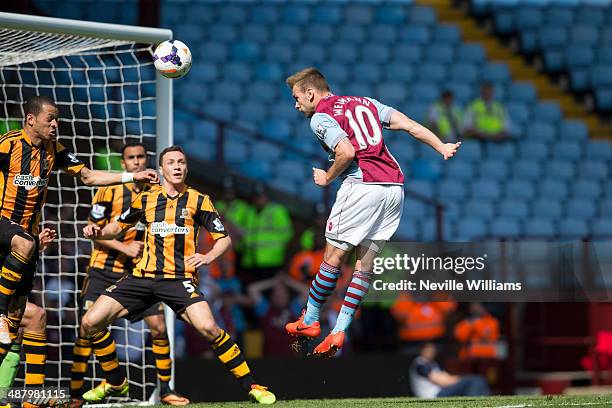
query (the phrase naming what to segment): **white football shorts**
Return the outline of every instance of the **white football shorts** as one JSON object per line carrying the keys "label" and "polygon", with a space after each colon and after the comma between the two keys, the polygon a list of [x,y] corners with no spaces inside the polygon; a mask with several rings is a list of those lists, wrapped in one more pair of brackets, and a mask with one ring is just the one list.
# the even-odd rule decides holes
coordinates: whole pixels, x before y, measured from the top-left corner
{"label": "white football shorts", "polygon": [[359,246],[364,240],[371,241],[388,241],[399,226],[403,209],[404,190],[402,185],[391,185],[352,183],[343,183],[338,191],[337,196],[326,225],[326,237],[329,243],[342,249],[348,250],[352,246]]}

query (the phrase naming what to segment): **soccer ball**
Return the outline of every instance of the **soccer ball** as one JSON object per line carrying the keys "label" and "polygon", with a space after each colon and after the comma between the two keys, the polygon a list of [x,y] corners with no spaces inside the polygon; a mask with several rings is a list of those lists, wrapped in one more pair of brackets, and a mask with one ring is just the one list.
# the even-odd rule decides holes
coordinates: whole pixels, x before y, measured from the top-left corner
{"label": "soccer ball", "polygon": [[190,69],[192,63],[192,59],[190,50],[183,42],[176,40],[168,40],[170,41],[165,41],[157,46],[154,52],[153,59],[155,67],[162,75],[168,78],[180,78],[187,74]]}

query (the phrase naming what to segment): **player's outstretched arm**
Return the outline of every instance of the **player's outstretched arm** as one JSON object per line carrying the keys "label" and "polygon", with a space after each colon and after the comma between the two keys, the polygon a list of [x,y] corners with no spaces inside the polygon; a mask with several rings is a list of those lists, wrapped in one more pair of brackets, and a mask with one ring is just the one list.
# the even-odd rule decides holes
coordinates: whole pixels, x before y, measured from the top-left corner
{"label": "player's outstretched arm", "polygon": [[432,132],[424,126],[411,119],[401,112],[395,110],[390,117],[389,129],[406,131],[420,141],[429,145],[441,154],[442,154],[445,160],[452,158],[460,146],[462,142],[454,143],[444,143]]}
{"label": "player's outstretched arm", "polygon": [[189,267],[193,267],[197,268],[203,265],[209,265],[222,255],[231,247],[232,243],[230,236],[225,236],[216,240],[213,246],[210,251],[205,254],[196,253],[188,256],[185,259],[185,265]]}
{"label": "player's outstretched arm", "polygon": [[83,228],[83,233],[86,238],[94,240],[114,239],[124,230],[118,222],[114,221],[106,225],[102,228],[96,224],[89,224]]}
{"label": "player's outstretched arm", "polygon": [[108,249],[118,251],[123,253],[127,256],[131,258],[136,258],[143,254],[144,243],[141,241],[132,241],[125,243],[116,239],[96,239],[96,244]]}
{"label": "player's outstretched arm", "polygon": [[83,182],[85,184],[89,186],[102,186],[125,183],[135,181],[140,182],[159,183],[159,178],[158,174],[155,170],[149,169],[140,172],[132,173],[122,172],[124,173],[96,170],[92,170],[86,167],[84,167],[78,174]]}

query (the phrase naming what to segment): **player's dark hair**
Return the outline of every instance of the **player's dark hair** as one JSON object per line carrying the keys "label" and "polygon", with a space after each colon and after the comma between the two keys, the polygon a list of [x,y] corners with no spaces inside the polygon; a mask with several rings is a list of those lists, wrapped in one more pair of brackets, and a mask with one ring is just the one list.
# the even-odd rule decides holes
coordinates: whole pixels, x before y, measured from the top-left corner
{"label": "player's dark hair", "polygon": [[33,96],[26,101],[24,105],[24,115],[32,114],[35,116],[39,115],[42,111],[44,105],[48,105],[53,107],[57,109],[57,105],[54,101],[49,98],[45,96]]}
{"label": "player's dark hair", "polygon": [[146,153],[146,147],[142,142],[136,141],[131,141],[124,144],[121,151],[122,158],[125,158],[125,153],[126,149],[133,147],[142,147],[145,151],[145,155]]}
{"label": "player's dark hair", "polygon": [[290,76],[286,79],[286,83],[290,89],[297,85],[298,85],[302,91],[308,87],[314,88],[320,91],[330,91],[329,85],[325,77],[320,71],[313,67],[309,67],[302,70]]}
{"label": "player's dark hair", "polygon": [[186,157],[186,155],[184,151],[181,147],[177,145],[173,145],[164,149],[160,152],[159,159],[159,166],[161,166],[163,162],[163,159],[164,155],[170,152],[177,151],[181,153]]}

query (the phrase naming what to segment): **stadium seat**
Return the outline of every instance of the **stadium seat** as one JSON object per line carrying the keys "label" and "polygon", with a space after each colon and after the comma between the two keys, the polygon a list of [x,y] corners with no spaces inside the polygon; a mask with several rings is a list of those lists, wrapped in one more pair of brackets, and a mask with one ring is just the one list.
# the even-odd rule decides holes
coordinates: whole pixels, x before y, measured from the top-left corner
{"label": "stadium seat", "polygon": [[383,103],[390,105],[396,105],[403,102],[406,98],[406,91],[403,87],[399,87],[395,84],[387,84],[383,83],[378,86],[376,90],[376,98],[380,100]]}
{"label": "stadium seat", "polygon": [[602,191],[600,183],[591,179],[583,179],[575,181],[572,185],[572,195],[575,197],[582,198],[590,200],[595,200],[601,195]]}
{"label": "stadium seat", "polygon": [[387,64],[383,67],[385,74],[386,80],[396,82],[407,82],[412,80],[413,76],[413,71],[411,66],[404,63],[391,63]]}
{"label": "stadium seat", "polygon": [[[567,183],[560,181],[556,179],[544,179],[539,186],[538,191],[540,197],[547,199],[556,199],[561,200],[565,199],[568,195],[568,190]],[[551,177],[555,177],[552,174]]]}
{"label": "stadium seat", "polygon": [[408,18],[410,23],[432,25],[436,22],[436,17],[435,12],[432,8],[428,7],[416,6],[412,6],[410,14]]}
{"label": "stadium seat", "polygon": [[574,44],[579,45],[584,47],[588,47],[597,45],[598,39],[598,32],[596,28],[590,25],[584,25],[582,26],[572,26],[570,34],[570,41]]}
{"label": "stadium seat", "polygon": [[260,6],[251,8],[250,13],[250,17],[253,22],[263,25],[273,25],[278,21],[280,17],[279,13],[279,9],[273,6],[259,5]]}
{"label": "stadium seat", "polygon": [[402,219],[392,239],[396,240],[401,240],[416,241],[418,238],[418,225],[416,221],[412,219],[406,217],[402,217]]}
{"label": "stadium seat", "polygon": [[244,23],[247,19],[247,9],[238,5],[226,5],[223,9],[223,13],[218,13],[218,17],[219,21],[232,24],[237,25]]}
{"label": "stadium seat", "polygon": [[464,184],[456,180],[446,180],[438,183],[437,194],[438,198],[445,202],[449,201],[453,202],[454,201],[463,200],[467,194],[467,190]]}
{"label": "stadium seat", "polygon": [[368,33],[368,41],[374,41],[379,43],[388,44],[392,44],[396,41],[398,33],[396,27],[391,25],[383,24],[374,24],[369,26]]}
{"label": "stadium seat", "polygon": [[603,10],[595,8],[585,7],[580,7],[573,13],[575,18],[576,23],[584,25],[591,25],[595,27],[600,26],[604,23],[605,17]]}
{"label": "stadium seat", "polygon": [[501,190],[498,183],[490,180],[482,179],[477,179],[471,184],[472,190],[472,197],[479,199],[495,199],[499,198],[501,194]]}
{"label": "stadium seat", "polygon": [[430,39],[430,33],[428,28],[424,26],[420,25],[408,25],[408,26],[400,28],[398,32],[398,40],[400,44],[418,46],[423,45],[428,43]]}
{"label": "stadium seat", "polygon": [[511,219],[502,218],[500,219],[494,219],[489,226],[488,235],[499,238],[511,238],[519,236],[521,233],[520,223],[515,220]]}
{"label": "stadium seat", "polygon": [[224,147],[224,156],[227,163],[234,164],[238,164],[248,159],[249,155],[248,149],[246,144],[241,140],[226,140]]}
{"label": "stadium seat", "polygon": [[532,113],[533,117],[540,121],[549,122],[557,122],[561,119],[562,115],[561,110],[559,106],[556,102],[541,102],[534,107]]}
{"label": "stadium seat", "polygon": [[523,180],[511,179],[504,187],[505,196],[508,198],[527,200],[532,199],[535,195],[535,187],[533,183]]}
{"label": "stadium seat", "polygon": [[350,24],[366,25],[370,24],[373,18],[372,8],[364,5],[354,4],[355,5],[350,5],[344,8],[344,18],[347,23]]}
{"label": "stadium seat", "polygon": [[341,20],[343,16],[340,7],[334,5],[324,4],[320,4],[313,7],[312,12],[312,20],[322,24],[338,24]]}
{"label": "stadium seat", "polygon": [[586,147],[585,155],[589,159],[593,159],[605,161],[609,161],[612,160],[612,145],[609,141],[599,140],[590,140]]}
{"label": "stadium seat", "polygon": [[281,8],[281,19],[284,24],[305,24],[310,21],[311,13],[311,9],[307,5],[293,4],[288,4]]}
{"label": "stadium seat", "polygon": [[508,166],[505,162],[495,158],[490,158],[482,160],[479,165],[479,174],[480,178],[484,179],[499,180],[507,179],[509,172]]}
{"label": "stadium seat", "polygon": [[366,32],[364,26],[358,26],[354,25],[352,26],[347,26],[337,27],[336,32],[337,40],[347,43],[358,45],[366,41]]}
{"label": "stadium seat", "polygon": [[487,233],[487,229],[486,224],[482,219],[478,218],[462,218],[457,224],[457,233],[462,236],[471,241],[474,240],[478,240],[484,238]]}
{"label": "stadium seat", "polygon": [[592,180],[597,181],[605,180],[608,176],[608,167],[606,163],[602,161],[586,161],[578,165],[578,172],[579,176]]}
{"label": "stadium seat", "polygon": [[516,199],[512,198],[507,198],[509,199],[504,200],[499,203],[498,213],[500,217],[504,218],[509,219],[521,220],[527,217],[529,211],[527,203],[525,200]]}
{"label": "stadium seat", "polygon": [[441,24],[433,29],[433,38],[436,42],[450,45],[455,46],[461,42],[461,33],[458,27],[454,25],[448,24]]}
{"label": "stadium seat", "polygon": [[436,82],[443,81],[446,77],[446,71],[445,67],[441,64],[435,63],[425,63],[418,68],[417,73],[417,78],[425,82]]}
{"label": "stadium seat", "polygon": [[612,197],[608,197],[601,200],[599,204],[599,209],[598,214],[601,216],[609,216],[612,212]]}
{"label": "stadium seat", "polygon": [[582,144],[574,142],[565,141],[557,143],[554,147],[554,156],[560,158],[560,159],[575,160],[579,159],[582,155]]}
{"label": "stadium seat", "polygon": [[464,44],[460,46],[457,54],[458,60],[462,62],[467,62],[475,64],[482,64],[486,59],[485,52],[482,46],[478,44]]}
{"label": "stadium seat", "polygon": [[255,82],[250,85],[250,91],[252,95],[256,95],[258,99],[260,99],[262,103],[268,103],[273,101],[277,96],[277,92],[274,86],[267,82]]}
{"label": "stadium seat", "polygon": [[258,43],[247,41],[242,41],[231,44],[231,56],[234,60],[238,61],[253,62],[257,62],[260,57],[260,48]]}
{"label": "stadium seat", "polygon": [[471,163],[458,160],[452,160],[444,166],[446,177],[452,180],[469,180],[475,176],[474,168]]}
{"label": "stadium seat", "polygon": [[548,144],[535,141],[527,141],[519,144],[519,157],[524,160],[537,161],[543,160],[547,158],[549,154],[549,146]]}
{"label": "stadium seat", "polygon": [[536,9],[532,8],[525,7],[518,9],[516,17],[516,23],[517,27],[521,30],[534,29],[540,28],[543,22],[543,14],[541,10]]}
{"label": "stadium seat", "polygon": [[462,216],[466,217],[479,218],[485,220],[489,220],[493,218],[495,213],[494,206],[493,202],[479,199],[472,199],[467,201],[463,207],[463,212]]}
{"label": "stadium seat", "polygon": [[545,164],[545,174],[550,177],[555,177],[558,179],[567,180],[572,178],[575,173],[575,169],[572,163],[568,162],[564,160],[553,159],[546,163]]}
{"label": "stadium seat", "polygon": [[[230,86],[242,86],[237,84],[231,84],[233,82],[245,83],[251,81],[252,75],[251,68],[249,64],[238,62],[232,62],[225,65],[221,71],[223,75],[225,81],[231,85],[227,85]],[[218,84],[218,86],[222,86],[222,84]],[[224,83],[223,86],[226,86]]]}
{"label": "stadium seat", "polygon": [[291,127],[287,121],[279,120],[273,120],[266,120],[260,128],[261,133],[273,139],[281,141],[286,141],[290,139],[291,135]]}
{"label": "stadium seat", "polygon": [[453,60],[454,52],[452,46],[434,44],[425,48],[424,56],[426,60],[437,63],[442,64],[449,64]]}
{"label": "stadium seat", "polygon": [[294,44],[299,44],[302,40],[302,30],[297,26],[290,24],[283,24],[275,26],[273,33],[273,36],[275,43]]}
{"label": "stadium seat", "polygon": [[434,190],[433,183],[429,181],[423,180],[409,180],[406,185],[407,190],[413,191],[423,196],[431,198],[434,196]]}
{"label": "stadium seat", "polygon": [[478,160],[483,156],[482,147],[479,141],[467,140],[462,143],[461,150],[461,155],[457,155],[467,159],[474,160]]}
{"label": "stadium seat", "polygon": [[405,24],[407,19],[406,13],[406,9],[403,5],[387,4],[383,4],[375,8],[374,13],[374,20],[378,23],[385,25],[401,25]]}
{"label": "stadium seat", "polygon": [[238,36],[238,32],[233,25],[221,24],[217,23],[212,25],[209,34],[208,39],[215,42],[230,43],[237,40]]}
{"label": "stadium seat", "polygon": [[516,155],[516,145],[511,142],[505,142],[503,143],[491,143],[485,144],[485,156],[492,159],[497,159],[508,160],[514,158]]}
{"label": "stadium seat", "polygon": [[559,132],[561,139],[569,141],[581,142],[583,143],[588,137],[588,132],[586,126],[582,121],[574,120],[563,120],[560,125]]}
{"label": "stadium seat", "polygon": [[590,66],[594,61],[594,54],[593,49],[580,46],[568,46],[565,50],[565,63],[570,69],[583,68]]}
{"label": "stadium seat", "polygon": [[559,234],[562,238],[569,239],[578,239],[583,238],[587,236],[589,232],[588,224],[584,221],[579,219],[564,219],[559,222]]}
{"label": "stadium seat", "polygon": [[310,182],[302,184],[300,188],[300,197],[306,200],[314,202],[323,202],[323,197],[324,189]]}
{"label": "stadium seat", "polygon": [[552,199],[547,197],[534,201],[532,205],[532,213],[533,217],[540,219],[560,219],[562,214],[562,206],[560,202],[553,198]]}
{"label": "stadium seat", "polygon": [[339,62],[350,63],[354,62],[357,58],[357,51],[355,46],[350,43],[339,43],[332,46],[329,51],[330,55],[334,55],[335,59]]}
{"label": "stadium seat", "polygon": [[360,51],[362,60],[368,62],[374,62],[380,64],[387,63],[390,59],[391,52],[390,54],[389,48],[386,44],[382,44],[375,42],[366,42],[361,45]]}
{"label": "stadium seat", "polygon": [[593,218],[596,214],[596,207],[592,200],[581,198],[573,198],[566,202],[565,214],[570,218],[583,219],[588,219]]}
{"label": "stadium seat", "polygon": [[476,82],[479,77],[479,71],[477,65],[469,63],[458,63],[452,65],[449,69],[449,79],[459,81],[464,81],[470,83]]}
{"label": "stadium seat", "polygon": [[427,214],[427,206],[423,203],[413,198],[408,196],[404,201],[404,205],[403,216],[404,216],[410,219],[420,220],[424,218]]}
{"label": "stadium seat", "polygon": [[516,82],[511,84],[509,88],[508,98],[514,102],[527,103],[531,103],[535,101],[537,97],[536,91],[531,83]]}
{"label": "stadium seat", "polygon": [[515,161],[512,165],[515,177],[534,181],[540,178],[542,174],[542,169],[538,161],[534,161],[531,159],[524,159]]}
{"label": "stadium seat", "polygon": [[394,60],[402,63],[409,69],[413,68],[407,64],[411,63],[415,64],[422,61],[422,52],[420,47],[416,45],[412,45],[409,43],[402,43],[398,45],[391,48],[391,52],[393,61]]}
{"label": "stadium seat", "polygon": [[554,127],[550,124],[546,122],[534,122],[527,125],[525,132],[527,138],[534,141],[545,142],[553,142],[556,138],[555,131]]}
{"label": "stadium seat", "polygon": [[548,219],[532,218],[525,220],[524,225],[524,229],[523,233],[525,237],[530,238],[550,238],[557,234],[556,224],[552,221]]}
{"label": "stadium seat", "polygon": [[412,87],[411,91],[411,95],[418,97],[418,100],[422,102],[427,104],[431,104],[439,98],[439,88],[435,85],[431,83],[418,83]]}
{"label": "stadium seat", "polygon": [[612,219],[608,213],[608,217],[604,218],[598,218],[594,220],[591,225],[591,229],[590,234],[597,238],[605,238],[609,239],[612,238]]}

